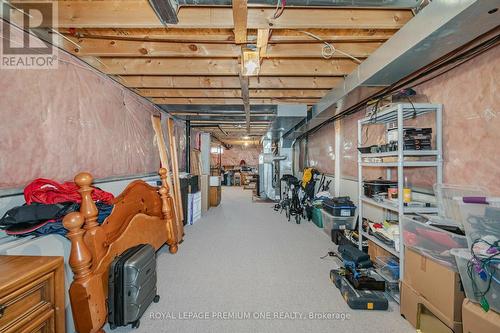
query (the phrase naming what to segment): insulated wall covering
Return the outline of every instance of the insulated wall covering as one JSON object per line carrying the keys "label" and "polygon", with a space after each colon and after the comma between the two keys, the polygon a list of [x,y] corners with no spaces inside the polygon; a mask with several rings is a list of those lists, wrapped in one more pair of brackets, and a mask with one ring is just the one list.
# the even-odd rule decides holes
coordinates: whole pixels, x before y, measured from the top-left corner
{"label": "insulated wall covering", "polygon": [[333,122],[324,126],[313,135],[309,137],[307,154],[308,162],[308,166],[316,168],[327,174],[334,174],[335,157],[335,136],[334,123]]}
{"label": "insulated wall covering", "polygon": [[453,184],[474,185],[484,187],[493,195],[500,196],[500,84],[499,80],[500,66],[500,46],[496,47],[442,75],[415,88],[418,93],[426,95],[431,102],[444,104],[443,130],[444,170],[444,182]]}
{"label": "insulated wall covering", "polygon": [[[32,180],[39,177],[50,178],[59,181],[72,180],[75,174],[81,171],[89,171],[97,178],[149,173],[157,171],[159,164],[157,147],[153,145],[154,133],[151,124],[150,115],[158,113],[153,104],[129,91],[105,76],[92,70],[89,66],[60,50],[58,69],[40,70],[26,69],[22,70],[0,69],[0,188],[23,187]],[[23,32],[18,30],[11,38],[21,40]],[[179,134],[183,134],[179,128]]]}
{"label": "insulated wall covering", "polygon": [[[428,102],[443,104],[443,122],[444,182],[449,184],[482,186],[492,195],[500,195],[500,169],[499,165],[500,147],[500,86],[498,73],[500,72],[500,47],[498,46],[436,78],[413,88]],[[359,112],[341,119],[341,142],[340,147],[341,169],[341,178],[357,179],[357,120],[364,116],[364,112]],[[435,172],[429,168],[406,169],[405,173],[414,186],[431,188],[436,178]],[[334,134],[333,127],[328,131],[320,131],[309,137],[308,153],[327,149]],[[363,135],[367,145],[385,143],[385,128],[372,128]],[[434,132],[435,126],[432,116],[426,116],[409,123],[404,126],[432,127]],[[365,168],[365,178],[385,177],[384,168]],[[319,171],[328,172],[333,161],[324,161],[318,164]],[[393,179],[397,174],[393,173]]]}
{"label": "insulated wall covering", "polygon": [[[261,152],[261,148],[259,147],[250,146],[246,147],[242,146],[234,146],[230,149],[224,149],[223,153],[221,158],[223,166],[239,166],[241,160],[245,160],[247,166],[258,166],[259,159],[259,155]],[[211,165],[215,166],[219,165],[219,154],[211,154]]]}

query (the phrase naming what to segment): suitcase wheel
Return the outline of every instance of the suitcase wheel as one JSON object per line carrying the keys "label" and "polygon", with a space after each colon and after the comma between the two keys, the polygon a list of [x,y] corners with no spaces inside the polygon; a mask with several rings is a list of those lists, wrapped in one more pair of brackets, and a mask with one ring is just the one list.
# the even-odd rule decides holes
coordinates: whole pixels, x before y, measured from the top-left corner
{"label": "suitcase wheel", "polygon": [[140,319],[137,320],[132,323],[132,328],[139,328],[140,324]]}
{"label": "suitcase wheel", "polygon": [[160,299],[160,295],[156,295],[153,300],[154,303],[158,303]]}
{"label": "suitcase wheel", "polygon": [[113,324],[110,324],[109,326],[111,330],[113,330],[117,328],[117,326]]}

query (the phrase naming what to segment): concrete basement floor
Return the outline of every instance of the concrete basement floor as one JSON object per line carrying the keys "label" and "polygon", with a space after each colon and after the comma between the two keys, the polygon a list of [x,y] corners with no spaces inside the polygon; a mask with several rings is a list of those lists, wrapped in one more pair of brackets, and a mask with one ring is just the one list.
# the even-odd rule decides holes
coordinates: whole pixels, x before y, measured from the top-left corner
{"label": "concrete basement floor", "polygon": [[[400,315],[398,305],[391,301],[389,311],[367,311],[351,310],[347,305],[329,278],[329,271],[337,265],[334,259],[319,259],[334,245],[326,234],[312,223],[288,223],[284,216],[274,211],[271,204],[251,202],[251,191],[233,187],[223,187],[222,202],[219,207],[211,208],[205,216],[194,225],[186,227],[184,241],[176,255],[170,255],[164,246],[158,253],[158,291],[161,296],[160,302],[149,307],[143,317],[139,329],[121,327],[112,332],[231,332],[328,332],[373,333],[378,332],[393,333],[416,332]],[[217,319],[232,313],[237,319]],[[309,319],[310,314],[317,315],[317,319]],[[274,319],[280,315],[283,319]]]}

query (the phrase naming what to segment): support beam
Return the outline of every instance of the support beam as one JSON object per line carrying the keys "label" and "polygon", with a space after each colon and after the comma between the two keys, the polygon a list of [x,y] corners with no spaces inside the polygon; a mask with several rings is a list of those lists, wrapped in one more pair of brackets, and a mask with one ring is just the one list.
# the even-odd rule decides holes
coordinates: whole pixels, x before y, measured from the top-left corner
{"label": "support beam", "polygon": [[270,30],[271,29],[258,29],[257,36],[257,48],[259,49],[259,53],[260,57],[265,57],[267,52],[267,47],[269,38]]}
{"label": "support beam", "polygon": [[247,42],[247,17],[248,15],[247,0],[232,0],[232,10],[234,30],[235,40],[235,44],[243,44]]}
{"label": "support beam", "polygon": [[[82,59],[91,65],[107,74],[126,75],[214,75],[228,76],[238,75],[240,68],[237,59],[200,59],[195,58],[183,59],[175,58],[171,59],[167,58],[149,58],[145,59],[137,58],[108,58],[82,57]],[[322,59],[265,59],[261,65],[259,75],[262,76],[343,76],[349,74],[356,68],[357,64],[350,60],[344,59],[334,59],[330,60]]]}
{"label": "support beam", "polygon": [[[275,9],[271,7],[253,7],[248,9],[247,28],[252,29],[264,28],[283,29],[306,29],[310,28],[327,29],[399,29],[414,16],[410,10],[349,9],[343,8],[287,8],[279,19],[271,19]],[[58,27],[69,28],[159,28],[163,27],[147,0],[127,0],[125,4],[120,0],[85,1],[79,0],[59,1]],[[232,8],[222,7],[190,7],[180,7],[178,14],[179,23],[170,28],[203,28],[234,29]],[[16,12],[12,18],[14,23],[19,23],[22,13]]]}
{"label": "support beam", "polygon": [[245,113],[246,123],[246,129],[247,133],[250,133],[251,127],[250,122],[250,104],[249,83],[249,78],[245,77],[240,74],[241,95]]}
{"label": "support beam", "polygon": [[[115,78],[127,87],[136,88],[173,88],[177,89],[190,88],[211,89],[215,88],[236,89],[241,87],[238,76],[149,76],[134,75],[130,76],[119,76]],[[319,77],[314,76],[310,77],[249,77],[249,89],[330,89],[339,85],[344,79],[340,77]]]}

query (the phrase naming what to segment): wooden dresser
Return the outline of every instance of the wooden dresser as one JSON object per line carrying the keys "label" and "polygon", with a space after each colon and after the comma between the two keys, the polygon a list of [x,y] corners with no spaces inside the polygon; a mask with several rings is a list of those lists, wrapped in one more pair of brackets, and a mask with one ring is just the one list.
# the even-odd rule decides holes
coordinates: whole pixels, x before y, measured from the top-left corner
{"label": "wooden dresser", "polygon": [[25,256],[0,256],[0,333],[13,333],[36,332],[45,333],[52,332],[65,333],[65,308],[64,299],[65,295],[63,257]]}

